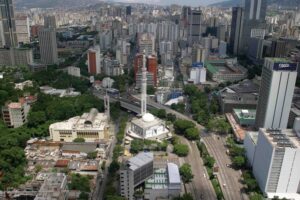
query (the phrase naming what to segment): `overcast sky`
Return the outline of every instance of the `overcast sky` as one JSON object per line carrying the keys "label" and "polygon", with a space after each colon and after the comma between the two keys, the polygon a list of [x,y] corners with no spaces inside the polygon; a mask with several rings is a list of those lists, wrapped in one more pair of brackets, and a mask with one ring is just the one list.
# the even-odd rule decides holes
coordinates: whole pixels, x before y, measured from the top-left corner
{"label": "overcast sky", "polygon": [[150,3],[162,5],[178,4],[183,5],[197,6],[202,5],[206,5],[218,2],[225,1],[227,0],[113,0],[119,2],[124,2],[137,3],[135,2],[142,3]]}

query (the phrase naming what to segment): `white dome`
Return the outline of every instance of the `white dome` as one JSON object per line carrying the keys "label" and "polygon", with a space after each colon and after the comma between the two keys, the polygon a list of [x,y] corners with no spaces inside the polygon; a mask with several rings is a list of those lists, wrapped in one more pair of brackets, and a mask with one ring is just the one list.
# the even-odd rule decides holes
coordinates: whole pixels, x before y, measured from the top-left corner
{"label": "white dome", "polygon": [[148,113],[147,113],[143,115],[142,118],[144,122],[150,122],[155,120],[154,116],[152,114]]}

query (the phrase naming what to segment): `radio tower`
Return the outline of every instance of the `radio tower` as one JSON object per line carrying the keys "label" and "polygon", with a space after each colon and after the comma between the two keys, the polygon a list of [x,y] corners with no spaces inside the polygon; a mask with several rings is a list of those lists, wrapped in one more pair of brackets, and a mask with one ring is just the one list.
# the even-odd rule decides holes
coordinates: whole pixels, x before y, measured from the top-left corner
{"label": "radio tower", "polygon": [[146,62],[146,58],[145,53],[144,51],[143,58],[142,74],[141,91],[141,116],[142,116],[147,113],[147,75]]}

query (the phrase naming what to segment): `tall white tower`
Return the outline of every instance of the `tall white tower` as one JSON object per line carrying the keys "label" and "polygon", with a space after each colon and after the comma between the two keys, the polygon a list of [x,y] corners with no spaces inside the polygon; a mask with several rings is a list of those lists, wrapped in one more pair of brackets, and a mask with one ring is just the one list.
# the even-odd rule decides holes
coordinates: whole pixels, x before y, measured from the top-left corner
{"label": "tall white tower", "polygon": [[141,116],[142,116],[147,113],[147,76],[146,61],[146,57],[144,52],[143,56],[143,60],[142,75],[141,93]]}
{"label": "tall white tower", "polygon": [[104,103],[105,113],[108,119],[109,121],[110,119],[110,107],[109,96],[106,91],[106,95],[104,97]]}

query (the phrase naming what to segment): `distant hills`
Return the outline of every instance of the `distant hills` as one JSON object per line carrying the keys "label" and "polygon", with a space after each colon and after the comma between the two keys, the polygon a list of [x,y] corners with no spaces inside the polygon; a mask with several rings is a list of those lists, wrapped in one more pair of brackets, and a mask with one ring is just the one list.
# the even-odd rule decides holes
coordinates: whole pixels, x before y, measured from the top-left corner
{"label": "distant hills", "polygon": [[15,4],[17,8],[73,8],[92,5],[99,3],[103,0],[15,0]]}
{"label": "distant hills", "polygon": [[[268,0],[268,4],[276,4],[283,7],[290,7],[294,8],[296,7],[300,7],[300,0]],[[224,7],[228,7],[241,6],[242,4],[242,0],[229,0],[221,2],[212,4],[209,6]]]}

